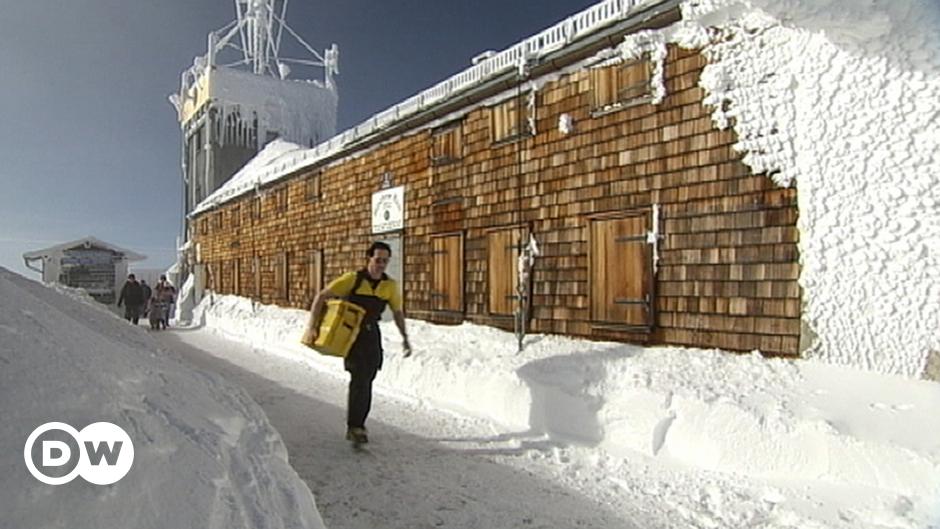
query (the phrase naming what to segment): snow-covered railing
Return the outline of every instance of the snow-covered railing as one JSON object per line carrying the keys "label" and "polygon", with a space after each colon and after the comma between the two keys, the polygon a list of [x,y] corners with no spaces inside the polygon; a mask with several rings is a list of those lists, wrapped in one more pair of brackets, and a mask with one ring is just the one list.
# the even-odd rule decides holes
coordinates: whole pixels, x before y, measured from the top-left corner
{"label": "snow-covered railing", "polygon": [[[282,174],[287,174],[336,152],[349,145],[409,116],[428,108],[486,80],[517,67],[523,59],[540,57],[557,50],[571,42],[630,15],[639,7],[655,4],[662,0],[605,0],[558,23],[502,51],[399,103],[376,114],[359,124],[316,146],[302,156],[293,156],[295,164]],[[222,202],[221,197],[229,198],[239,194],[245,189],[214,193],[195,209],[196,213]],[[257,177],[258,181],[271,181],[276,168],[270,167]]]}
{"label": "snow-covered railing", "polygon": [[392,123],[446,99],[463,90],[476,85],[489,78],[517,67],[520,61],[527,57],[539,57],[556,50],[575,39],[579,38],[613,22],[625,18],[639,6],[656,2],[649,0],[606,0],[568,18],[466,69],[422,92],[377,114],[365,122],[350,130],[355,131],[353,140],[376,131]]}

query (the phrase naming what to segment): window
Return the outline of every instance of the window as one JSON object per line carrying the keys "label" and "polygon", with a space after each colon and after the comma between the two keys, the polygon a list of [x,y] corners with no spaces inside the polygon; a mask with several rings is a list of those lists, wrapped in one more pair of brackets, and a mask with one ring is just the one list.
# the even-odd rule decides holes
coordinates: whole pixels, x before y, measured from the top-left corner
{"label": "window", "polygon": [[432,237],[432,277],[431,306],[433,310],[457,312],[463,312],[463,234],[451,234]]}
{"label": "window", "polygon": [[432,146],[431,161],[433,165],[442,165],[458,161],[462,156],[462,125],[458,122],[457,124],[444,127],[433,132],[431,140]]}
{"label": "window", "polygon": [[592,109],[596,112],[602,112],[612,110],[626,106],[648,102],[651,98],[651,63],[645,55],[640,59],[622,64],[598,68],[591,71],[592,99]]}
{"label": "window", "polygon": [[262,277],[261,272],[261,258],[257,255],[253,257],[252,263],[252,267],[254,286],[254,298],[260,299],[261,295],[261,289],[262,285],[261,281]]}
{"label": "window", "polygon": [[230,223],[233,228],[240,226],[241,218],[240,205],[234,205],[230,211]]}
{"label": "window", "polygon": [[525,233],[524,228],[510,228],[491,231],[487,233],[487,269],[488,305],[489,313],[493,315],[512,315],[515,309],[514,303],[518,296],[517,291],[518,282],[517,263],[521,245],[524,239]]}
{"label": "window", "polygon": [[251,210],[251,215],[252,219],[261,219],[261,212],[262,208],[261,197],[256,197],[252,199],[250,208]]}
{"label": "window", "polygon": [[290,300],[289,293],[289,252],[279,252],[275,258],[275,265],[274,270],[275,274],[275,289],[277,299],[288,301]]}
{"label": "window", "polygon": [[207,218],[203,218],[199,220],[199,231],[201,235],[207,235],[209,230],[209,225],[208,220]]}
{"label": "window", "polygon": [[652,251],[646,235],[649,228],[649,213],[645,211],[633,211],[616,218],[595,218],[590,220],[590,249],[589,270],[592,318],[596,323],[629,326],[652,327]]}
{"label": "window", "polygon": [[513,97],[491,108],[491,137],[493,143],[518,139],[525,136],[534,134],[535,105],[534,100],[535,93],[531,92],[529,98]]}
{"label": "window", "polygon": [[308,297],[311,302],[316,295],[323,287],[323,255],[322,250],[311,250],[308,255]]}
{"label": "window", "polygon": [[228,294],[231,286],[230,268],[228,262],[222,259],[218,264],[217,292],[221,294]]}
{"label": "window", "polygon": [[209,278],[209,289],[216,293],[222,293],[222,262],[213,262],[207,266]]}
{"label": "window", "polygon": [[283,185],[276,190],[274,194],[276,203],[276,210],[279,212],[285,212],[288,208],[288,190],[287,185]]}
{"label": "window", "polygon": [[241,289],[240,268],[240,260],[236,258],[232,260],[231,269],[232,267],[232,293],[235,295],[242,295]]}
{"label": "window", "polygon": [[318,201],[321,197],[321,179],[322,173],[318,172],[308,177],[305,182],[305,196],[308,201]]}

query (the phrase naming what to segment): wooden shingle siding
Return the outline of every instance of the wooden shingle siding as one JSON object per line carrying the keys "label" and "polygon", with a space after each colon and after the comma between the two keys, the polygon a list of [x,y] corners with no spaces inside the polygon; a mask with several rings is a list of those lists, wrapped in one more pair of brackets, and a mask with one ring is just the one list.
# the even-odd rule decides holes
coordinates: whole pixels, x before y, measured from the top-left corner
{"label": "wooden shingle siding", "polygon": [[[713,124],[698,81],[706,60],[699,52],[670,45],[664,67],[665,98],[658,104],[643,103],[595,113],[590,68],[563,74],[539,86],[536,103],[536,135],[493,144],[493,107],[471,108],[459,117],[459,159],[441,164],[433,161],[452,145],[439,136],[449,127],[417,129],[296,174],[216,208],[230,215],[241,215],[242,223],[224,222],[220,230],[208,230],[209,211],[197,217],[194,237],[206,264],[241,259],[240,293],[268,303],[307,308],[312,298],[317,255],[323,283],[365,264],[363,252],[371,240],[371,194],[379,189],[386,172],[394,185],[405,185],[406,215],[403,236],[403,290],[408,316],[441,322],[469,321],[506,328],[513,307],[493,298],[512,286],[503,279],[495,282],[489,272],[509,258],[492,256],[493,234],[528,226],[543,252],[534,265],[531,331],[645,343],[711,347],[791,355],[798,353],[801,307],[797,189],[777,187],[767,175],[752,173],[732,146],[737,140],[733,129],[718,130]],[[652,246],[637,241],[627,254],[636,264],[599,277],[590,270],[600,248],[593,242],[602,231],[617,226],[593,227],[594,219],[622,219],[643,211],[643,224],[629,227],[634,236],[652,229],[649,215],[656,203],[660,213],[657,272],[652,276]],[[633,288],[627,279],[649,273],[646,291],[623,290],[614,297],[650,296],[647,309],[607,309],[596,281],[615,281],[618,289]],[[278,254],[289,255],[287,297],[278,296],[274,264]],[[438,253],[454,234],[460,234],[460,259]],[[570,116],[574,129],[566,135],[557,126],[562,113]],[[310,178],[316,175],[318,199],[310,200]],[[273,196],[282,185],[286,190],[286,207]],[[235,292],[235,280],[225,277],[222,285]],[[518,88],[508,86],[506,95],[517,96]]]}

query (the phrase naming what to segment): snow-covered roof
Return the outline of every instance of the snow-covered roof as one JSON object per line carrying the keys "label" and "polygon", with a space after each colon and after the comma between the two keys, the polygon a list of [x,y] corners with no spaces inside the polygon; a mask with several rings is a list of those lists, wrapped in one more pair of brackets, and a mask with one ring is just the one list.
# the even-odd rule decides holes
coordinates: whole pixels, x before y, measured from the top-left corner
{"label": "snow-covered roof", "polygon": [[72,249],[80,247],[90,248],[95,247],[107,249],[117,253],[123,254],[128,261],[140,261],[146,259],[147,256],[103,241],[93,236],[88,236],[83,238],[42,249],[24,253],[23,258],[28,260],[43,258]]}
{"label": "snow-covered roof", "polygon": [[309,150],[298,144],[279,139],[275,139],[269,143],[228,181],[212,193],[194,210],[194,214],[210,208],[214,205],[222,203],[249,190],[260,187],[279,178],[297,164],[299,154]]}
{"label": "snow-covered roof", "polygon": [[557,51],[580,39],[614,23],[628,18],[649,7],[666,2],[662,0],[606,0],[565,19],[551,27],[527,38],[508,48],[476,62],[470,67],[404,101],[376,114],[359,124],[310,149],[299,149],[295,152],[282,154],[275,162],[255,167],[253,176],[244,175],[240,182],[230,180],[195,207],[190,215],[195,215],[219,205],[252,189],[256,182],[271,182],[302,169],[339,152],[360,140],[449,99],[458,94],[517,68],[523,63]]}

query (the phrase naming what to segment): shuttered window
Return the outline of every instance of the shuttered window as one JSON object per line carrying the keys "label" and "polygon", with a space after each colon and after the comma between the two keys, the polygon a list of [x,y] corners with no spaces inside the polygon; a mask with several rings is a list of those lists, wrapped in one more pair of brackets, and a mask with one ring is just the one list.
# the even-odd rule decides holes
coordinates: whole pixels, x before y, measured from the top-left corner
{"label": "shuttered window", "polygon": [[651,63],[646,56],[640,59],[622,64],[595,69],[591,71],[592,85],[592,110],[597,111],[611,110],[624,106],[640,103],[647,102],[651,96]]}
{"label": "shuttered window", "polygon": [[312,302],[317,293],[323,288],[323,254],[321,250],[311,250],[308,255],[308,290],[308,301]]}
{"label": "shuttered window", "polygon": [[258,256],[254,256],[252,261],[252,265],[254,298],[260,299],[261,295],[262,280],[261,271],[261,258]]}
{"label": "shuttered window", "polygon": [[262,205],[260,196],[253,199],[252,200],[250,208],[251,213],[251,217],[256,220],[261,218]]}
{"label": "shuttered window", "polygon": [[529,125],[530,120],[534,120],[535,104],[531,94],[527,97],[513,97],[491,108],[491,141],[495,143],[517,139],[534,133]]}
{"label": "shuttered window", "polygon": [[321,173],[318,172],[306,178],[305,185],[305,193],[307,201],[316,201],[320,199],[321,195]]}
{"label": "shuttered window", "polygon": [[434,131],[432,135],[432,149],[431,160],[433,165],[442,165],[458,161],[462,155],[462,137],[461,124],[458,124],[445,127]]}
{"label": "shuttered window", "polygon": [[517,294],[516,290],[518,285],[517,263],[520,245],[526,232],[523,228],[510,228],[487,232],[487,269],[488,303],[489,313],[493,315],[512,315]]}
{"label": "shuttered window", "polygon": [[275,285],[276,297],[280,300],[289,301],[289,252],[279,252],[275,258]]}
{"label": "shuttered window", "polygon": [[240,260],[236,258],[232,260],[231,264],[232,272],[232,293],[235,295],[242,295],[241,289],[240,266]]}
{"label": "shuttered window", "polygon": [[457,312],[463,312],[463,234],[450,234],[432,237],[432,280],[431,305],[433,310]]}
{"label": "shuttered window", "polygon": [[590,270],[592,319],[597,323],[648,327],[652,326],[652,263],[651,248],[646,239],[646,234],[649,229],[649,212],[632,212],[620,218],[598,218],[590,220]]}
{"label": "shuttered window", "polygon": [[286,185],[284,185],[275,190],[276,210],[279,212],[285,212],[288,208],[288,189]]}
{"label": "shuttered window", "polygon": [[222,293],[222,262],[214,262],[209,265],[210,289],[211,290],[217,293]]}
{"label": "shuttered window", "polygon": [[218,292],[222,294],[231,294],[230,290],[232,283],[231,276],[230,261],[220,261],[219,266]]}

